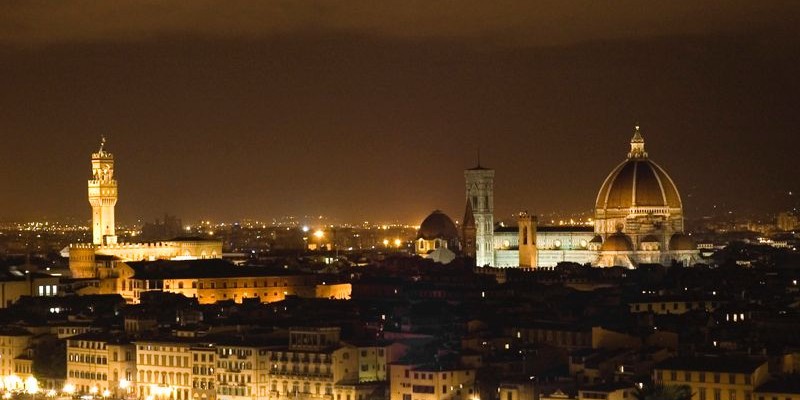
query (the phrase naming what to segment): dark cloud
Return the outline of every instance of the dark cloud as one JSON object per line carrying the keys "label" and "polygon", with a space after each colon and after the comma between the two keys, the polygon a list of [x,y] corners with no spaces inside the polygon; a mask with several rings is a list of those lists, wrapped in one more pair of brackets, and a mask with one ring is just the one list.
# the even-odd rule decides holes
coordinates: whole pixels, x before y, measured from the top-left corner
{"label": "dark cloud", "polygon": [[28,0],[0,2],[0,40],[10,43],[34,44],[66,42],[141,40],[174,35],[195,35],[233,38],[270,36],[310,31],[374,35],[407,38],[466,38],[508,44],[551,45],[612,39],[673,35],[729,33],[780,27],[791,27],[797,24],[798,3],[794,1],[758,1],[736,0],[712,1],[641,1],[637,0],[603,1],[509,1],[458,0],[440,1],[414,0],[292,1],[197,0],[189,1],[130,0],[98,1],[89,0],[69,1]]}

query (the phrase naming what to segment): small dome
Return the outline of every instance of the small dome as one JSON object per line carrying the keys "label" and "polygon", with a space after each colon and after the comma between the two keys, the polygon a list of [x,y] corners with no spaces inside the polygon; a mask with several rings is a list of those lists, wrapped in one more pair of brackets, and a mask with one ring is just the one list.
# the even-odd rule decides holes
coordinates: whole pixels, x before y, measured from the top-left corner
{"label": "small dome", "polygon": [[628,236],[621,232],[617,232],[607,237],[605,241],[601,247],[601,251],[633,251],[633,245],[631,240]]}
{"label": "small dome", "polygon": [[695,243],[689,236],[682,233],[677,233],[672,235],[669,242],[669,250],[680,251],[689,251],[696,250],[697,248]]}
{"label": "small dome", "polygon": [[653,235],[647,235],[642,239],[642,243],[657,243],[660,241]]}
{"label": "small dome", "polygon": [[600,244],[604,242],[603,241],[602,236],[598,235],[596,235],[591,239],[590,243],[596,243]]}
{"label": "small dome", "polygon": [[449,240],[458,239],[458,232],[455,225],[451,219],[440,210],[436,210],[429,215],[421,224],[418,233],[417,238],[426,240],[443,239],[449,241]]}

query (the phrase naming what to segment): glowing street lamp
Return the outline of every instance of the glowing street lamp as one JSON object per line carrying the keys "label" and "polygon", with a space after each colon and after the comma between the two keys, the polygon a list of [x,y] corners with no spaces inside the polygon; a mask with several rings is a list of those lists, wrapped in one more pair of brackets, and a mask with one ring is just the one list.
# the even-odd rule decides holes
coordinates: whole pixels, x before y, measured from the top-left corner
{"label": "glowing street lamp", "polygon": [[316,230],[314,233],[314,236],[318,239],[322,239],[324,236],[324,231],[320,230]]}
{"label": "glowing street lamp", "polygon": [[25,380],[25,392],[29,394],[34,395],[39,392],[39,386],[38,381],[35,377],[31,376]]}
{"label": "glowing street lamp", "polygon": [[106,390],[103,390],[102,395],[103,398],[106,398],[110,397],[111,394],[109,390],[108,389],[104,389]]}
{"label": "glowing street lamp", "polygon": [[99,388],[97,386],[93,386],[89,389],[89,393],[93,395],[95,395],[99,392]]}
{"label": "glowing street lamp", "polygon": [[76,389],[74,385],[70,383],[66,383],[63,388],[62,391],[67,394],[70,395],[72,395],[75,391]]}

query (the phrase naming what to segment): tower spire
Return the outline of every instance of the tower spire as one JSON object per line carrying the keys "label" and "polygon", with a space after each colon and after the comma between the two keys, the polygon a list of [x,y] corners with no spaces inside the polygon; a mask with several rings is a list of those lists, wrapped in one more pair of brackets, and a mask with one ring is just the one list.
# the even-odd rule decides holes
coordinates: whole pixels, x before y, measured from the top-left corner
{"label": "tower spire", "polygon": [[481,168],[481,154],[480,147],[478,147],[477,152],[477,167],[480,168]]}
{"label": "tower spire", "polygon": [[647,158],[648,155],[644,147],[644,140],[642,135],[640,131],[640,127],[637,121],[635,126],[634,133],[632,138],[630,142],[631,148],[630,152],[628,154],[628,158]]}
{"label": "tower spire", "polygon": [[101,141],[99,151],[99,153],[103,153],[104,150],[104,146],[106,142],[106,138],[105,135],[101,135]]}

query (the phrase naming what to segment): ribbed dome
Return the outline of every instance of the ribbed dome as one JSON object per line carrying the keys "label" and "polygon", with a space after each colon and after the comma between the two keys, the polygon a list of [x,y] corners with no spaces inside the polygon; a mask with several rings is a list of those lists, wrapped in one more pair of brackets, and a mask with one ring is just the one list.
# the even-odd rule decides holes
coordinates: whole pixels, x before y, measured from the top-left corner
{"label": "ribbed dome", "polygon": [[618,232],[608,236],[601,246],[601,251],[633,251],[633,245],[631,240],[628,236],[621,232]]}
{"label": "ribbed dome", "polygon": [[680,251],[686,251],[697,250],[697,247],[695,243],[689,236],[682,233],[677,233],[672,235],[669,242],[669,250]]}
{"label": "ribbed dome", "polygon": [[596,200],[596,209],[623,209],[633,207],[660,207],[681,208],[682,204],[678,191],[674,183],[667,173],[656,163],[648,159],[648,155],[644,150],[644,142],[637,125],[634,137],[631,142],[631,151],[628,155],[628,159],[618,165],[608,176],[601,187]]}
{"label": "ribbed dome", "polygon": [[425,219],[420,226],[417,237],[427,240],[439,239],[450,240],[458,238],[458,232],[454,223],[446,214],[439,210],[436,210],[427,217]]}

